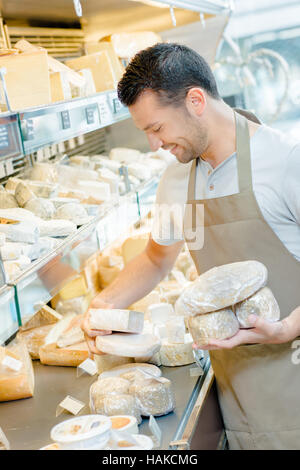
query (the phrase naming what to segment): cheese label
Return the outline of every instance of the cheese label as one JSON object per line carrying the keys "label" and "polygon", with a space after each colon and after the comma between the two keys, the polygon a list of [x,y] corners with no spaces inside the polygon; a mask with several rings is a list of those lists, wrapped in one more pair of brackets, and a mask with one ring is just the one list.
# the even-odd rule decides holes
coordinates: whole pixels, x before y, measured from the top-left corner
{"label": "cheese label", "polygon": [[77,399],[73,397],[68,395],[64,399],[58,406],[56,410],[56,417],[57,417],[64,412],[68,412],[74,415],[76,415],[86,406],[85,403],[84,403]]}
{"label": "cheese label", "polygon": [[151,438],[152,438],[154,444],[154,448],[160,448],[162,439],[162,432],[153,415],[150,415],[149,424],[149,428],[152,434]]}
{"label": "cheese label", "polygon": [[93,359],[88,358],[80,364],[77,368],[77,378],[83,375],[83,374],[87,374],[91,376],[95,375],[98,371],[97,365]]}
{"label": "cheese label", "polygon": [[20,372],[18,371],[22,368],[23,362],[9,356],[5,356],[5,357],[2,361],[2,365],[16,372]]}

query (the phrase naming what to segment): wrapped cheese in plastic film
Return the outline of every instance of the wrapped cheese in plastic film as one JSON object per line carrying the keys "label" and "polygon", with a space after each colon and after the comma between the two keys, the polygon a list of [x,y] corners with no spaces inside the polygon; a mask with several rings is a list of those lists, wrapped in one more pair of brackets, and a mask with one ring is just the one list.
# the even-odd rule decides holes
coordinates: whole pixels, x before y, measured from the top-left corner
{"label": "wrapped cheese in plastic film", "polygon": [[32,180],[48,182],[47,183],[57,182],[58,178],[57,165],[51,163],[39,162],[41,163],[36,163],[31,170],[29,178]]}
{"label": "wrapped cheese in plastic film", "polygon": [[113,394],[127,394],[129,389],[130,383],[129,381],[123,378],[117,377],[107,377],[105,378],[100,378],[95,382],[92,385],[90,389],[91,393],[96,399],[102,396]]}
{"label": "wrapped cheese in plastic film", "polygon": [[126,394],[114,394],[102,396],[97,397],[96,399],[90,389],[90,406],[91,412],[108,416],[121,415],[129,415],[133,416],[137,419],[138,425],[141,421],[141,415],[137,406],[136,400],[132,395]]}
{"label": "wrapped cheese in plastic film", "polygon": [[252,314],[256,315],[265,320],[271,322],[277,322],[280,318],[280,311],[279,306],[272,292],[268,287],[264,287],[254,294],[245,300],[235,305],[233,308],[236,314],[238,320],[242,328],[248,328],[252,326],[248,321],[248,316]]}
{"label": "wrapped cheese in plastic film", "polygon": [[132,383],[129,389],[129,393],[135,397],[137,405],[142,416],[160,416],[165,415],[173,411],[175,407],[175,398],[172,386],[171,381],[163,377],[146,377],[138,379]]}
{"label": "wrapped cheese in plastic film", "polygon": [[26,346],[23,341],[8,348],[0,347],[0,402],[14,400],[31,397],[33,396],[34,386],[34,375],[31,358],[30,357]]}

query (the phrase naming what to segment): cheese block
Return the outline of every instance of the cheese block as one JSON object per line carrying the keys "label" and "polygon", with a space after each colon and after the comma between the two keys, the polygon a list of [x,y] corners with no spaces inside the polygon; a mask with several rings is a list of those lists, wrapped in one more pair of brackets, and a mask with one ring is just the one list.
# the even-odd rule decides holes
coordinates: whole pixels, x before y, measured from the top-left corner
{"label": "cheese block", "polygon": [[117,148],[112,148],[109,154],[109,159],[121,163],[128,165],[127,164],[137,161],[141,156],[142,155],[140,151],[134,149],[117,147]]}
{"label": "cheese block", "polygon": [[121,366],[129,364],[133,362],[133,358],[123,357],[118,356],[109,354],[104,354],[102,355],[96,355],[94,356],[94,360],[97,366],[98,370],[98,374],[102,375],[104,373],[119,366]]}
{"label": "cheese block", "polygon": [[70,84],[68,80],[67,75],[65,72],[51,72],[50,75],[51,100],[52,103],[65,100],[70,100],[72,97]]}
{"label": "cheese block", "polygon": [[77,155],[69,158],[70,161],[72,165],[78,165],[84,168],[89,169],[93,169],[94,165],[94,162],[91,161],[89,157],[90,156],[77,156]]}
{"label": "cheese block", "polygon": [[2,429],[0,427],[0,450],[10,450],[10,444]]}
{"label": "cheese block", "polygon": [[3,265],[6,277],[6,282],[11,281],[12,281],[22,273],[21,269],[20,268],[17,264],[13,263],[7,264],[7,262],[4,262]]}
{"label": "cheese block", "polygon": [[56,210],[54,216],[52,216],[56,219],[60,219],[69,220],[73,222],[77,225],[83,225],[84,223],[88,223],[91,219],[86,210],[81,204],[77,203],[69,203],[61,206]]}
{"label": "cheese block", "polygon": [[119,175],[119,170],[121,166],[121,164],[117,161],[111,160],[109,157],[100,155],[96,155],[91,157],[91,159],[95,164],[95,169],[104,168],[106,168],[110,170],[116,174]]}
{"label": "cheese block", "polygon": [[154,303],[148,307],[147,312],[147,316],[151,318],[151,320],[154,324],[168,321],[170,316],[174,316],[175,313],[172,305],[167,303]]}
{"label": "cheese block", "polygon": [[140,333],[143,331],[144,319],[144,315],[142,312],[138,312],[129,310],[113,309],[89,309],[89,322],[91,329],[112,331],[116,331],[128,333]]}
{"label": "cheese block", "polygon": [[10,279],[12,279],[17,276],[17,275],[28,267],[30,266],[31,262],[29,258],[23,255],[21,255],[18,259],[9,261],[5,261],[3,264],[5,271],[9,276]]}
{"label": "cheese block", "polygon": [[15,191],[16,188],[19,183],[23,182],[23,180],[19,178],[15,177],[10,177],[7,181],[5,185],[5,190],[8,191],[8,190]]}
{"label": "cheese block", "polygon": [[20,329],[17,335],[17,339],[24,341],[26,345],[32,359],[40,359],[39,352],[39,348],[45,344],[45,340],[50,331],[53,327],[53,323],[35,328],[25,330]]}
{"label": "cheese block", "polygon": [[[157,367],[153,365],[145,363],[129,363],[131,364],[126,364],[115,367],[100,374],[100,378],[113,377],[118,377],[123,376],[123,375],[128,373],[128,374],[137,370],[146,371],[146,373],[150,374],[156,377],[160,377],[162,375],[161,370]],[[100,356],[103,358],[107,357],[104,355],[105,356]]]}
{"label": "cheese block", "polygon": [[146,247],[148,243],[149,238],[149,234],[143,234],[141,235],[136,235],[128,238],[123,242],[122,247],[122,254],[124,261],[125,265],[129,263],[132,259],[145,250]]}
{"label": "cheese block", "polygon": [[193,345],[193,337],[189,334],[184,334],[184,343],[172,343],[165,339],[161,341],[162,343],[160,351],[160,356],[162,365],[170,367],[187,365],[195,362],[192,345]]}
{"label": "cheese block", "polygon": [[4,246],[0,247],[0,251],[2,260],[5,261],[10,260],[14,260],[20,257],[23,253],[22,249],[22,245],[19,243],[12,243],[7,242]]}
{"label": "cheese block", "polygon": [[6,191],[1,191],[0,194],[0,208],[3,209],[15,208],[18,207],[18,203],[14,195],[11,194]]}
{"label": "cheese block", "polygon": [[169,343],[184,343],[185,331],[185,326],[184,317],[182,316],[173,316],[175,317],[169,319],[166,323],[167,335],[167,339]]}
{"label": "cheese block", "polygon": [[152,176],[151,171],[145,164],[137,162],[132,162],[127,165],[129,175],[131,175],[137,178],[142,181],[149,179]]}
{"label": "cheese block", "polygon": [[188,318],[188,327],[195,343],[199,346],[204,346],[210,343],[210,341],[228,339],[237,333],[239,329],[239,323],[231,308],[221,310],[206,314],[195,315]]}
{"label": "cheese block", "polygon": [[25,343],[20,342],[20,343],[10,347],[11,348],[4,348],[0,347],[0,402],[14,400],[31,397],[33,396],[34,388],[34,374],[32,364],[32,362]]}
{"label": "cheese block", "polygon": [[58,348],[55,343],[50,344],[46,344],[39,349],[39,354],[41,363],[47,365],[66,366],[77,367],[84,361],[89,358],[89,352],[88,347],[86,342],[82,342],[66,347],[62,348]]}
{"label": "cheese block", "polygon": [[[79,199],[67,197],[55,197],[50,199],[55,208],[56,209],[57,209],[61,206],[72,202],[73,203],[77,203],[81,200]],[[82,196],[84,196],[83,193]]]}
{"label": "cheese block", "polygon": [[90,398],[90,408],[92,413],[109,416],[121,415],[130,415],[136,418],[138,423],[142,422],[141,421],[141,417],[134,397],[128,394],[122,394],[118,395],[110,395],[102,396],[98,399]]}
{"label": "cheese block", "polygon": [[184,289],[177,304],[176,313],[183,315],[189,316],[201,314],[218,310],[228,307],[249,297],[266,284],[268,275],[267,268],[261,263],[257,261],[247,261],[243,262],[238,262],[220,266],[213,268],[201,275],[191,284]]}
{"label": "cheese block", "polygon": [[142,416],[161,416],[169,413],[175,409],[175,399],[172,387],[171,381],[163,377],[158,378],[146,378],[137,380],[130,385],[129,389],[129,393],[135,397],[138,408]]}
{"label": "cheese block", "polygon": [[254,294],[245,300],[237,304],[233,307],[240,325],[240,327],[245,328],[251,327],[247,319],[250,314],[254,314],[267,321],[271,322],[275,322],[280,320],[280,311],[279,306],[272,292],[268,287],[264,287]]}
{"label": "cheese block", "polygon": [[55,208],[51,201],[46,199],[40,198],[35,198],[37,199],[32,199],[30,200],[24,205],[24,209],[28,210],[35,214],[36,216],[46,220],[52,219],[55,213]]}
{"label": "cheese block", "polygon": [[29,245],[23,245],[23,246],[22,250],[24,255],[29,257],[32,260],[30,261],[35,260],[42,256],[46,254],[49,254],[57,245],[59,243],[57,239],[49,237],[40,237],[37,242],[37,243]]}
{"label": "cheese block", "polygon": [[117,80],[120,80],[124,72],[124,69],[121,64],[114,50],[113,45],[109,42],[102,42],[90,43],[90,42],[85,44],[85,49],[87,54],[92,54],[96,52],[106,51],[108,55],[115,72]]}
{"label": "cheese block", "polygon": [[119,256],[102,256],[102,255],[98,257],[98,274],[100,287],[103,289],[113,282],[113,281],[118,275],[124,267],[123,257]]}
{"label": "cheese block", "polygon": [[28,201],[32,200],[30,199],[35,199],[36,197],[32,190],[23,182],[22,182],[17,185],[17,186],[15,190],[15,197],[19,206],[24,207]]}
{"label": "cheese block", "polygon": [[78,187],[78,183],[80,180],[95,181],[98,179],[98,174],[95,170],[86,169],[76,166],[77,167],[65,165],[57,165],[58,178],[59,182],[62,186],[66,186],[72,190],[74,194],[70,197],[78,197],[77,194],[77,191],[81,189]]}
{"label": "cheese block", "polygon": [[41,182],[42,181],[48,183],[54,183],[58,181],[58,174],[57,165],[53,164],[54,163],[38,162],[40,163],[35,163],[30,173],[30,180]]}
{"label": "cheese block", "polygon": [[83,314],[87,311],[89,303],[87,297],[83,295],[79,297],[75,297],[67,300],[58,300],[57,304],[56,305],[56,311],[62,315],[66,315],[71,313],[79,315]]}
{"label": "cheese block", "polygon": [[83,180],[79,180],[78,185],[79,189],[85,192],[87,196],[92,197],[100,201],[107,201],[110,199],[111,195],[110,186],[109,184],[105,182],[95,181]]}
{"label": "cheese block", "polygon": [[196,280],[198,276],[198,274],[197,270],[195,266],[191,266],[187,271],[186,274],[186,278],[187,280],[192,282]]}
{"label": "cheese block", "polygon": [[78,229],[75,223],[69,220],[52,220],[43,220],[39,225],[40,236],[55,237],[60,237],[69,235],[73,233]]}
{"label": "cheese block", "polygon": [[29,221],[37,225],[41,220],[40,218],[35,216],[34,214],[29,211],[25,209],[21,208],[17,207],[19,208],[4,209],[0,209],[0,218],[4,218],[16,221],[25,222],[29,222]]}
{"label": "cheese block", "polygon": [[97,336],[96,341],[96,346],[99,351],[109,354],[113,354],[128,357],[153,356],[160,348],[160,340],[155,336],[148,334],[138,334],[116,333],[110,334],[112,335]]}
{"label": "cheese block", "polygon": [[44,198],[48,199],[53,197],[57,195],[59,186],[55,183],[47,183],[43,181],[33,181],[27,180],[26,183],[29,188],[33,191],[36,196],[40,198]]}
{"label": "cheese block", "polygon": [[62,319],[62,316],[57,312],[50,307],[46,305],[45,305],[36,313],[22,325],[22,331],[24,331],[35,328],[40,327],[51,324],[52,325],[56,323]]}
{"label": "cheese block", "polygon": [[128,32],[115,33],[108,37],[103,38],[104,42],[109,38],[118,57],[126,59],[132,58],[135,54],[144,49],[162,41],[161,37],[157,34],[153,32],[149,31],[143,31],[139,32],[134,32],[126,33]]}
{"label": "cheese block", "polygon": [[14,242],[19,242],[30,243],[32,244],[37,243],[39,236],[40,232],[39,228],[34,221],[29,220],[26,222],[22,221],[18,223],[14,224],[10,224],[0,223],[0,232],[5,234],[7,240]]}
{"label": "cheese block", "polygon": [[84,276],[80,275],[79,275],[64,285],[62,289],[59,291],[59,295],[62,300],[68,300],[76,297],[80,297],[84,295],[88,294],[88,291]]}
{"label": "cheese block", "polygon": [[96,90],[98,92],[116,89],[119,76],[116,74],[112,64],[109,58],[107,51],[102,51],[87,55],[77,58],[66,61],[66,65],[71,68],[77,71],[84,69],[90,69],[92,73]]}
{"label": "cheese block", "polygon": [[45,340],[45,345],[48,345],[54,343],[56,344],[58,339],[63,332],[67,329],[72,319],[76,318],[76,314],[68,314],[70,315],[63,316],[54,326],[49,333]]}
{"label": "cheese block", "polygon": [[121,377],[111,377],[101,378],[99,377],[97,381],[93,383],[90,389],[90,393],[91,397],[95,399],[99,398],[103,396],[112,394],[114,395],[127,394],[129,389],[130,383],[129,381]]}
{"label": "cheese block", "polygon": [[63,330],[60,334],[57,340],[57,346],[61,348],[75,344],[80,343],[84,341],[84,334],[82,329],[81,328],[82,318],[81,316],[77,316],[73,318],[71,318],[69,323]]}

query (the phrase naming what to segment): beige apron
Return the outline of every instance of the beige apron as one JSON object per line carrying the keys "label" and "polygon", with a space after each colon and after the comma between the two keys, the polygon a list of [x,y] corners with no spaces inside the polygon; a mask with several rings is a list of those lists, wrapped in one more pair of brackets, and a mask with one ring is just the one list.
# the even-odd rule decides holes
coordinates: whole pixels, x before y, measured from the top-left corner
{"label": "beige apron", "polygon": [[[300,366],[292,363],[292,342],[279,345],[266,345],[260,344],[239,346],[232,349],[211,351],[210,356],[217,383],[219,399],[230,449],[300,449]],[[234,195],[204,200],[195,200],[196,165],[198,159],[193,162],[190,174],[188,190],[188,203],[192,209],[193,217],[186,208],[185,215],[184,228],[187,245],[192,246],[186,235],[187,230],[195,229],[197,211],[201,210],[199,205],[204,205],[204,245],[202,249],[189,249],[198,271],[202,273],[215,266],[245,260],[257,260],[265,264],[269,271],[268,285],[272,290],[279,304],[281,311],[281,319],[289,315],[294,308],[300,305],[300,264],[292,255],[278,238],[263,218],[253,192],[252,185],[249,130],[247,120],[242,114],[257,122],[255,116],[239,110],[235,115],[236,121],[236,145],[239,188],[240,192]]]}

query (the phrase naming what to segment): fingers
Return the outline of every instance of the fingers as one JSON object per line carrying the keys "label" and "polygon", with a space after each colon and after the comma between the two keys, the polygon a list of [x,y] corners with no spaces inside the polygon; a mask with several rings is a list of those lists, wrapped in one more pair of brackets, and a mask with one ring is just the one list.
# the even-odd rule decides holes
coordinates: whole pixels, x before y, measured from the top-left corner
{"label": "fingers", "polygon": [[95,344],[95,340],[91,339],[89,336],[85,335],[85,340],[86,340],[89,351],[90,354],[89,354],[92,359],[93,357],[94,354],[101,355],[102,353],[97,349]]}
{"label": "fingers", "polygon": [[93,338],[100,335],[108,335],[112,333],[112,331],[108,330],[99,330],[91,329],[89,323],[89,313],[87,312],[84,316],[82,321],[81,323],[81,327],[85,334],[90,337]]}

